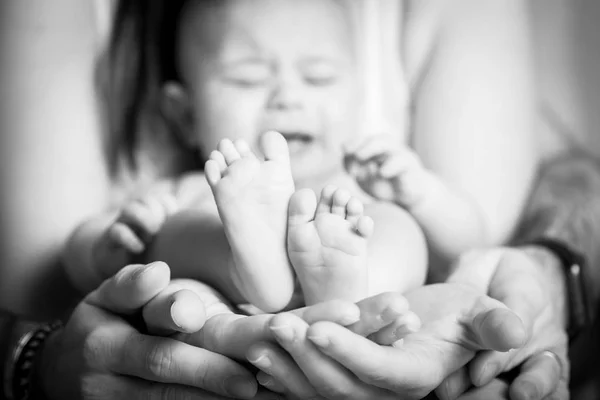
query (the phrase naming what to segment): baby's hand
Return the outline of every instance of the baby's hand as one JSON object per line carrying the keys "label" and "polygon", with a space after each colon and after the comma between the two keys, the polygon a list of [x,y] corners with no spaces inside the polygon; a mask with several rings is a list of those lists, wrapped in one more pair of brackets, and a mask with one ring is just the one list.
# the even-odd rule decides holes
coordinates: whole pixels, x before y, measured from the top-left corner
{"label": "baby's hand", "polygon": [[168,217],[177,211],[178,206],[175,197],[169,194],[153,194],[131,201],[123,207],[118,217],[108,228],[96,244],[93,254],[95,267],[102,277],[111,276],[125,265],[131,261],[132,256],[143,253],[150,242],[159,231]]}
{"label": "baby's hand", "polygon": [[124,207],[116,221],[111,226],[107,232],[107,236],[114,245],[122,248],[133,254],[141,254],[146,248],[146,246],[159,231],[168,217],[177,211],[177,202],[174,196],[167,194],[149,195],[131,202]]}
{"label": "baby's hand", "polygon": [[426,196],[426,186],[422,184],[426,173],[419,158],[414,151],[405,146],[393,146],[391,138],[385,134],[367,138],[357,145],[347,149],[347,153],[345,157],[345,166],[347,170],[357,181],[361,188],[372,196],[380,200],[394,202],[404,207],[414,206]]}
{"label": "baby's hand", "polygon": [[409,304],[405,297],[396,292],[386,292],[361,300],[356,304],[360,310],[360,321],[346,327],[355,333],[364,336],[381,345],[394,345],[400,342],[407,335],[419,331],[421,326],[421,320],[410,308]]}

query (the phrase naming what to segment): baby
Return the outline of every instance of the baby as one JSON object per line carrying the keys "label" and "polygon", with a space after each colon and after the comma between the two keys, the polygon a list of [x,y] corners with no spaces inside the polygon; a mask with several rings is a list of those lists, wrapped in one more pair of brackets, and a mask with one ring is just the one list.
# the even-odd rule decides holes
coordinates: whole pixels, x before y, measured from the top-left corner
{"label": "baby", "polygon": [[133,260],[134,255],[167,261],[176,276],[192,277],[211,284],[236,303],[248,302],[269,313],[291,307],[292,295],[300,290],[307,305],[338,298],[355,301],[385,291],[403,292],[424,283],[426,272],[426,247],[419,227],[403,209],[385,202],[378,202],[365,195],[343,168],[344,144],[355,138],[360,97],[352,27],[342,2],[326,0],[189,1],[184,1],[178,13],[175,62],[176,78],[163,83],[161,106],[170,126],[177,126],[178,139],[207,158],[204,172],[214,199],[206,197],[206,190],[193,171],[177,179],[177,191],[154,193],[125,205],[121,210],[84,223],[72,237],[66,253],[67,268],[75,282],[96,281]]}

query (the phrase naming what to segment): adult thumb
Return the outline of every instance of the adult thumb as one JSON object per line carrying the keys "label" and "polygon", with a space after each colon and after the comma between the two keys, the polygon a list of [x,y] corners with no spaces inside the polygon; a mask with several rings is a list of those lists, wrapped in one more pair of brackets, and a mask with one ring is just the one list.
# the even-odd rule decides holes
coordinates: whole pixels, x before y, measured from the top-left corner
{"label": "adult thumb", "polygon": [[476,313],[470,324],[474,339],[480,350],[493,350],[503,352],[523,346],[528,341],[528,333],[523,322],[516,313],[503,306],[494,305],[495,301],[490,301],[490,306]]}
{"label": "adult thumb", "polygon": [[170,281],[170,268],[163,262],[155,262],[147,265],[130,265],[123,268],[114,276],[106,280],[95,290],[86,297],[85,302],[89,304],[103,309],[111,313],[122,315],[130,315],[137,312],[151,300],[168,286]]}

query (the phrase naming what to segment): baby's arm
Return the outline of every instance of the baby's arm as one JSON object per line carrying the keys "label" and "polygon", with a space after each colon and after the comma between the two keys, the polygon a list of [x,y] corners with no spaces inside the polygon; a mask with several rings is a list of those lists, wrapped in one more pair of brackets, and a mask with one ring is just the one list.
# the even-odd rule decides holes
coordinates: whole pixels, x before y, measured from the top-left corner
{"label": "baby's arm", "polygon": [[81,224],[70,237],[63,253],[63,260],[68,276],[76,287],[84,293],[91,291],[106,278],[113,275],[124,266],[132,262],[136,256],[140,256],[146,249],[169,215],[173,214],[177,208],[177,203],[174,197],[168,194],[146,196],[129,202],[118,212],[108,212],[95,217]]}
{"label": "baby's arm", "polygon": [[406,146],[393,150],[386,136],[375,136],[368,139],[347,157],[347,165],[349,170],[356,178],[362,188],[377,199],[396,203],[408,211],[421,226],[433,250],[445,260],[453,260],[466,250],[483,245],[487,245],[486,228],[484,218],[480,209],[467,195],[446,184],[432,172],[424,168],[418,156]]}

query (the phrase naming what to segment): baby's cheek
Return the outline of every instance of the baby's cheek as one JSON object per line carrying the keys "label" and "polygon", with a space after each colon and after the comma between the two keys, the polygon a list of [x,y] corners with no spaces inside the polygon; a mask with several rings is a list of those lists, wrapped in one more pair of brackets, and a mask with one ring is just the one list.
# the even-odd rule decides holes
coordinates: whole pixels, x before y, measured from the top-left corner
{"label": "baby's cheek", "polygon": [[255,141],[258,130],[259,121],[261,120],[263,111],[260,93],[250,93],[224,88],[221,91],[215,90],[215,94],[206,99],[206,104],[202,106],[199,115],[200,121],[205,127],[203,134],[210,136],[217,144],[219,140],[226,138],[234,140],[239,138],[243,138],[251,144]]}

